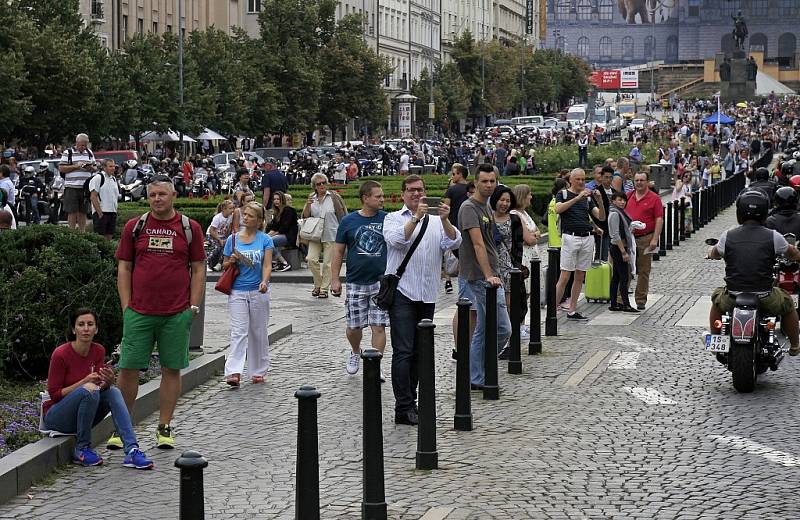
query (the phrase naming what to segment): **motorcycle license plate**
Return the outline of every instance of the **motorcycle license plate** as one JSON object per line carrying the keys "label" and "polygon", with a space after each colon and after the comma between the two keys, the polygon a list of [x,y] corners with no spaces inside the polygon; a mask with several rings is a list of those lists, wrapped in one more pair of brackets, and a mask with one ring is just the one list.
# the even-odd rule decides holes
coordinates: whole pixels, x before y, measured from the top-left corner
{"label": "motorcycle license plate", "polygon": [[706,334],[705,350],[711,352],[728,352],[730,344],[730,336],[725,335]]}

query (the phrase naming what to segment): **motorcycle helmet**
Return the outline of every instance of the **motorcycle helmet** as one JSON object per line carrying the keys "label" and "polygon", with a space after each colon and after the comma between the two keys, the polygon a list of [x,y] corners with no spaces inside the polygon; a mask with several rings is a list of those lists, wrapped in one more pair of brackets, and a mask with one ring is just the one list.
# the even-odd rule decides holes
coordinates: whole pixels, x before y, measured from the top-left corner
{"label": "motorcycle helmet", "polygon": [[796,189],[800,189],[800,175],[793,175],[789,180],[789,185],[794,188]]}
{"label": "motorcycle helmet", "polygon": [[126,164],[129,169],[135,169],[137,166],[137,161],[133,159],[131,159],[127,161]]}
{"label": "motorcycle helmet", "polygon": [[759,190],[748,190],[738,196],[736,202],[736,207],[737,221],[741,224],[749,220],[755,220],[763,223],[769,213],[770,201],[766,194]]}
{"label": "motorcycle helmet", "polygon": [[27,177],[31,177],[35,175],[35,169],[34,167],[29,165],[24,168],[24,176]]}
{"label": "motorcycle helmet", "polygon": [[792,158],[796,160],[800,160],[800,150],[793,151]]}
{"label": "motorcycle helmet", "polygon": [[800,197],[792,187],[786,186],[780,188],[775,192],[774,199],[774,206],[778,209],[796,209]]}
{"label": "motorcycle helmet", "polygon": [[755,175],[755,180],[760,181],[768,181],[770,176],[770,173],[768,169],[764,167],[761,167],[756,170]]}
{"label": "motorcycle helmet", "polygon": [[45,161],[43,161],[39,163],[39,167],[40,171],[44,171],[48,169],[48,163]]}

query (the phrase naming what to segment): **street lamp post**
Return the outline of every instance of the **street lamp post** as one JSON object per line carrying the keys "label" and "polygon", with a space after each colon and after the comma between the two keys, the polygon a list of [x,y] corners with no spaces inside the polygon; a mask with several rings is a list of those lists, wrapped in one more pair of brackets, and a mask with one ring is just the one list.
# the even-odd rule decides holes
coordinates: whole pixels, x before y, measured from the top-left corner
{"label": "street lamp post", "polygon": [[185,158],[185,150],[183,137],[184,93],[184,72],[183,55],[184,51],[183,46],[183,4],[184,0],[179,0],[178,5],[178,16],[179,20],[178,37],[178,59],[179,81],[179,135],[182,158]]}

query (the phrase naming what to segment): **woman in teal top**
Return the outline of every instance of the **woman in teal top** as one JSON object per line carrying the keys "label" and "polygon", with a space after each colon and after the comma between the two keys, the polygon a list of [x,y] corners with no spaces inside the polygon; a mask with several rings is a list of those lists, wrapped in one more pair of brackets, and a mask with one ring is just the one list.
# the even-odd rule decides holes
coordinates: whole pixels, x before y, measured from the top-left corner
{"label": "woman in teal top", "polygon": [[223,265],[225,269],[234,264],[239,268],[239,274],[234,281],[229,299],[230,319],[230,347],[225,366],[226,383],[238,388],[246,360],[252,383],[263,383],[270,363],[267,331],[269,318],[269,283],[274,245],[271,237],[261,231],[265,216],[263,206],[255,202],[251,202],[242,207],[243,230],[231,235],[225,243]]}

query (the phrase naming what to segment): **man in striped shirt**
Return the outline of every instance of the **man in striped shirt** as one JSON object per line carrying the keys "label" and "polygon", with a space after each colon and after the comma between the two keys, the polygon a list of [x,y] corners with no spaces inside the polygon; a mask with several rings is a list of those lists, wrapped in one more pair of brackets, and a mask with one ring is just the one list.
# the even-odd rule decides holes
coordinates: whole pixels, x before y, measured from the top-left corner
{"label": "man in striped shirt", "polygon": [[458,248],[461,243],[461,234],[448,219],[450,208],[445,203],[429,210],[423,200],[426,188],[423,180],[420,176],[413,174],[405,177],[401,184],[403,207],[399,210],[386,215],[383,226],[383,233],[387,248],[386,273],[394,275],[427,219],[428,223],[417,248],[413,253],[398,284],[393,305],[389,310],[390,330],[393,351],[391,373],[392,384],[395,398],[395,424],[418,425],[418,415],[416,403],[418,380],[416,326],[423,319],[433,319],[435,305],[440,285],[441,268],[444,251]]}
{"label": "man in striped shirt", "polygon": [[68,219],[68,226],[73,229],[77,227],[84,232],[86,227],[86,216],[89,208],[88,199],[84,191],[84,183],[97,171],[95,159],[92,151],[88,148],[89,138],[87,134],[81,133],[76,136],[76,143],[74,147],[65,150],[59,164],[59,171],[65,179],[64,188],[63,207]]}

